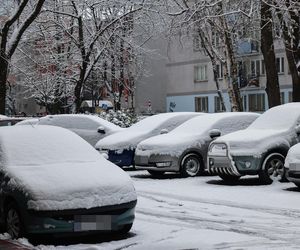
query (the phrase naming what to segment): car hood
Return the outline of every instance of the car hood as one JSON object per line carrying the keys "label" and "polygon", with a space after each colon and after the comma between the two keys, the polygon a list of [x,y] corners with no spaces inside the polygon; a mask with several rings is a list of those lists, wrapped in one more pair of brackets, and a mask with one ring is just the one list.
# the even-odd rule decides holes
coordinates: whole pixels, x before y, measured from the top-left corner
{"label": "car hood", "polygon": [[141,132],[123,131],[125,132],[119,132],[106,137],[98,141],[95,146],[96,149],[121,150],[128,149],[135,149],[138,143],[147,138],[151,136],[149,133]]}
{"label": "car hood", "polygon": [[49,164],[40,168],[32,165],[24,166],[9,167],[9,174],[11,178],[10,183],[14,188],[19,188],[27,192],[29,200],[27,204],[29,209],[40,210],[58,210],[88,208],[120,204],[129,202],[137,199],[136,193],[132,182],[129,176],[117,166],[103,159],[99,161]]}
{"label": "car hood", "polygon": [[190,148],[199,147],[207,140],[209,140],[208,136],[201,135],[197,135],[185,133],[169,133],[171,134],[160,135],[147,139],[138,144],[136,151],[136,155],[149,156],[153,154],[163,155],[180,156],[186,149]]}
{"label": "car hood", "polygon": [[231,155],[239,156],[244,155],[252,155],[256,157],[259,157],[269,149],[276,146],[282,146],[284,145],[288,147],[290,146],[290,142],[292,135],[286,130],[274,130],[270,129],[266,130],[262,129],[245,129],[225,135],[219,138],[214,141],[216,143],[225,143],[228,145]]}

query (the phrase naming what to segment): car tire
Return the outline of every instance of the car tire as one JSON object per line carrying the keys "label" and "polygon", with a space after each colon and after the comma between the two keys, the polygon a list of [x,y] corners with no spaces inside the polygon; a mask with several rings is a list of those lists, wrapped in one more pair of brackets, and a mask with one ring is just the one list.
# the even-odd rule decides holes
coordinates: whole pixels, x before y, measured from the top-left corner
{"label": "car tire", "polygon": [[181,162],[180,174],[185,177],[193,177],[198,175],[203,171],[203,167],[201,159],[198,154],[192,153],[191,153],[184,156]]}
{"label": "car tire", "polygon": [[147,171],[153,176],[158,177],[163,176],[165,172],[163,171],[148,170]]}
{"label": "car tire", "polygon": [[131,229],[133,225],[133,223],[129,224],[127,224],[122,227],[122,228],[117,231],[117,233],[123,235],[123,234],[127,234]]}
{"label": "car tire", "polygon": [[17,204],[14,202],[9,202],[5,209],[5,231],[10,235],[12,239],[16,239],[25,236],[25,229],[24,225],[22,221],[21,215],[18,208]]}
{"label": "car tire", "polygon": [[277,180],[278,181],[282,181],[280,182],[286,181],[286,175],[284,165],[285,158],[282,154],[278,153],[272,153],[268,155],[267,155],[264,160],[260,170],[259,173],[259,178],[261,183],[266,184],[270,184]]}
{"label": "car tire", "polygon": [[237,182],[240,178],[240,176],[227,175],[223,174],[225,175],[219,175],[219,176],[223,181],[232,183],[233,182]]}

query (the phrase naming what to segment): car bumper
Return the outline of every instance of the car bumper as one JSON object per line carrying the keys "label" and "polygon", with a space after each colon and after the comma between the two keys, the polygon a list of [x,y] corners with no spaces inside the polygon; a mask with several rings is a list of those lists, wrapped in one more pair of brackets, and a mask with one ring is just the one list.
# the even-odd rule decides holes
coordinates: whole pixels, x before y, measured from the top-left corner
{"label": "car bumper", "polygon": [[286,176],[289,181],[295,183],[300,184],[300,163],[296,164],[298,163],[291,163],[288,165],[290,165],[288,169],[286,167]]}
{"label": "car bumper", "polygon": [[124,166],[129,166],[134,165],[134,158],[135,150],[124,150],[120,153],[119,154],[118,150],[109,150],[108,153],[108,160],[117,165],[121,167]]}
{"label": "car bumper", "polygon": [[173,172],[177,172],[180,170],[178,162],[180,162],[179,161],[178,157],[167,155],[156,155],[146,156],[136,155],[135,158],[135,165],[136,169],[145,170],[162,171]]}
{"label": "car bumper", "polygon": [[256,158],[252,156],[235,156],[231,157],[227,156],[209,156],[208,159],[208,170],[210,173],[217,174],[222,174],[238,176],[247,175],[253,175],[257,174],[260,168],[261,160],[261,158]]}
{"label": "car bumper", "polygon": [[70,233],[85,234],[101,232],[112,232],[120,230],[125,225],[132,224],[135,217],[135,209],[136,201],[135,201],[124,204],[120,204],[120,205],[104,207],[88,209],[82,209],[59,211],[32,211],[28,210],[25,221],[26,229],[29,234],[66,234]]}
{"label": "car bumper", "polygon": [[221,156],[208,156],[207,165],[208,169],[207,169],[209,173],[214,174],[222,175],[226,175],[241,176],[241,175],[236,168],[232,163],[231,159],[229,157]]}

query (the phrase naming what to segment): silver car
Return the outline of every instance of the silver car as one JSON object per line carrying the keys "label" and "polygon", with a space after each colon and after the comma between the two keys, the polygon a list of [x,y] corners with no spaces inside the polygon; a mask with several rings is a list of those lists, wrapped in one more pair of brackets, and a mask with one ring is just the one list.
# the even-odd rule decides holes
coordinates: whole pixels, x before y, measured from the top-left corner
{"label": "silver car", "polygon": [[269,184],[276,180],[285,180],[284,161],[290,147],[299,142],[300,136],[300,103],[289,103],[272,108],[264,113],[246,129],[223,136],[211,143],[208,154],[208,171],[212,173],[217,174],[223,179],[227,181],[233,181],[237,180],[244,175],[258,175],[261,182],[265,184]]}
{"label": "silver car", "polygon": [[143,141],[138,144],[135,154],[135,160],[136,168],[146,170],[153,175],[160,175],[166,172],[179,172],[184,176],[195,176],[204,171],[207,155],[208,145],[215,138],[228,133],[248,127],[259,115],[255,113],[239,113],[225,113],[209,114],[193,118],[187,121],[169,133],[163,135],[159,135]]}

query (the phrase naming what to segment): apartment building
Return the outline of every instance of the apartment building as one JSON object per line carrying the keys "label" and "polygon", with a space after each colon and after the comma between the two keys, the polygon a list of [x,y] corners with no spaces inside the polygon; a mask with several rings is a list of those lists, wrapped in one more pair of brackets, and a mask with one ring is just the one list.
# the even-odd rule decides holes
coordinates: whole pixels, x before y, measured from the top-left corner
{"label": "apartment building", "polygon": [[[168,80],[166,88],[166,99],[167,111],[191,111],[212,113],[221,111],[221,104],[216,89],[216,85],[213,76],[212,65],[209,58],[203,53],[197,44],[190,39],[181,44],[173,42],[169,51],[170,61],[166,65]],[[268,109],[268,98],[265,90],[266,86],[266,80],[264,60],[257,43],[246,41],[241,41],[238,51],[239,73],[239,85],[245,111],[262,112]],[[289,72],[288,65],[283,44],[280,40],[275,40],[275,46],[276,58],[281,94],[282,103],[292,102],[292,80]],[[227,111],[230,111],[230,104],[226,86],[223,80],[223,68],[218,64],[218,75]]]}

